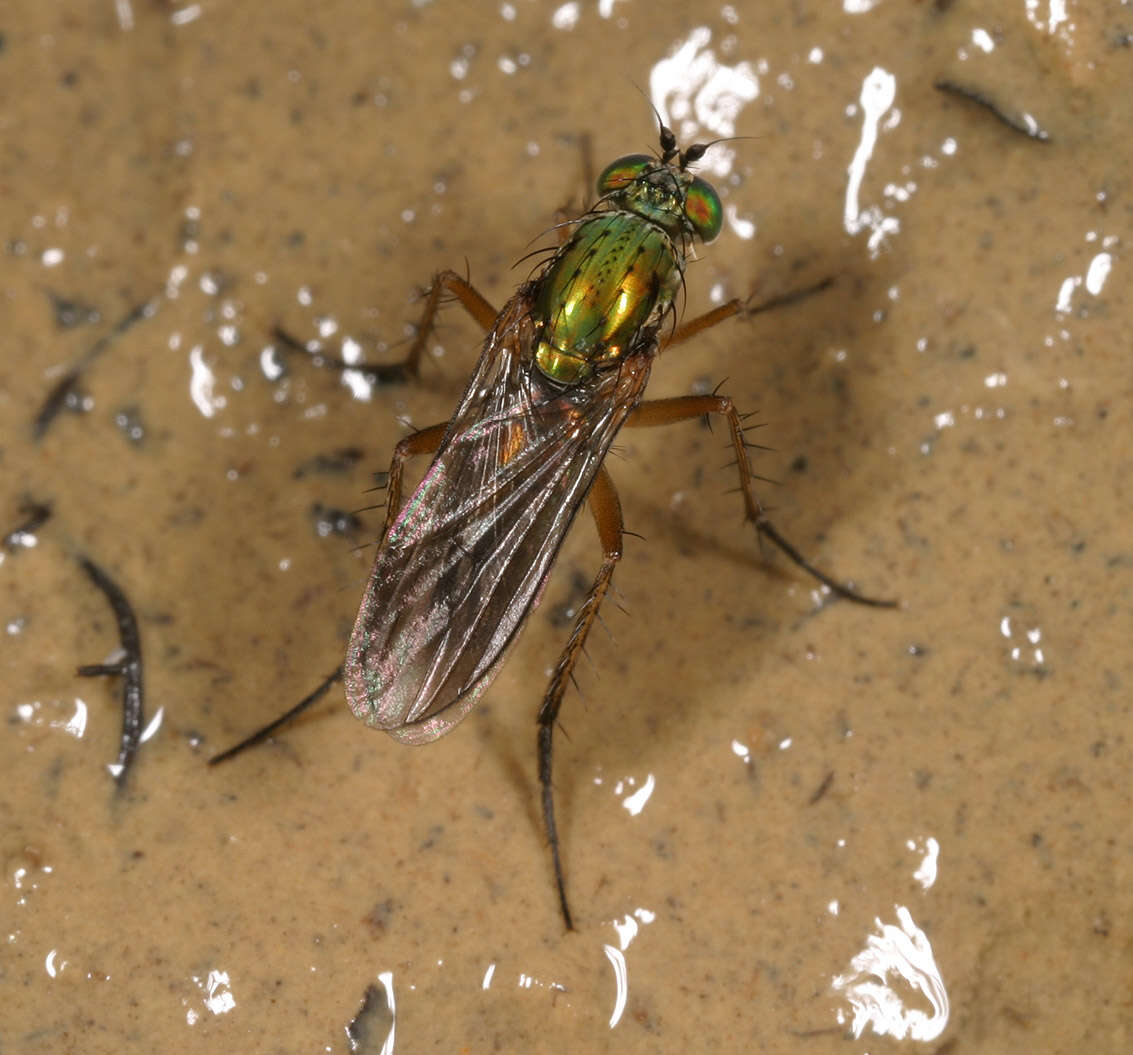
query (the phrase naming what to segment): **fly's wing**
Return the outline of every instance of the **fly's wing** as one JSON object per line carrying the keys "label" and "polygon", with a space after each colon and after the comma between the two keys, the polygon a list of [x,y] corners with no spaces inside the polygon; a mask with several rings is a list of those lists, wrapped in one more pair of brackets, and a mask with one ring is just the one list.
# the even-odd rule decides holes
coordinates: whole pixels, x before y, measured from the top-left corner
{"label": "fly's wing", "polygon": [[467,714],[494,676],[533,605],[563,539],[615,435],[645,389],[653,347],[647,345],[589,383],[564,389],[546,383],[529,361],[534,333],[530,286],[511,299],[486,340],[480,360],[430,469],[392,526],[377,555],[347,651],[343,678],[353,714],[407,743],[425,743],[445,734]]}

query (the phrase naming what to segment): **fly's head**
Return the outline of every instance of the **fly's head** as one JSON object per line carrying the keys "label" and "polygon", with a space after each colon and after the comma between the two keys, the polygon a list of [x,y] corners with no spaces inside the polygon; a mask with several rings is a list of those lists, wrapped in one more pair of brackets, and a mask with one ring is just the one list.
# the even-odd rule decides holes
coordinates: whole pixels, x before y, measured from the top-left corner
{"label": "fly's head", "polygon": [[689,171],[688,167],[702,157],[709,146],[696,143],[683,152],[678,149],[674,134],[662,124],[660,137],[662,152],[660,158],[638,154],[622,157],[608,165],[598,178],[597,191],[612,207],[635,213],[664,229],[680,245],[695,237],[708,244],[718,236],[722,227],[723,211],[719,196],[710,183]]}

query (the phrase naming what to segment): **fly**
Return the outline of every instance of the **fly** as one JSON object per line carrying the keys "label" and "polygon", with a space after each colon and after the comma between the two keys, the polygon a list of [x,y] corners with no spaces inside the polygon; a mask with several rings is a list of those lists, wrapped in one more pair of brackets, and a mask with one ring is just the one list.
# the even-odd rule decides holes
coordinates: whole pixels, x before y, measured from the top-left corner
{"label": "fly", "polygon": [[[717,394],[643,400],[653,361],[662,352],[744,310],[738,299],[665,330],[695,242],[713,242],[722,228],[723,206],[713,186],[689,170],[711,145],[695,144],[681,152],[672,131],[660,125],[660,156],[628,155],[609,164],[597,179],[598,203],[571,224],[556,252],[497,313],[469,282],[450,270],[436,275],[407,368],[414,370],[444,293],[452,294],[488,332],[477,365],[451,420],[406,436],[395,448],[388,476],[388,504],[381,540],[340,671],[354,716],[406,744],[426,744],[449,732],[471,711],[495,677],[536,603],[567,532],[584,502],[590,506],[604,555],[546,689],[537,719],[537,749],[543,813],[561,912],[567,928],[572,929],[552,796],[553,734],[567,686],[622,555],[623,520],[617,492],[602,462],[621,427],[656,426],[714,415],[727,422],[746,518],[758,532],[835,593],[864,604],[892,605],[864,597],[813,567],[770,523],[756,497],[742,420],[729,397]],[[433,461],[413,495],[402,505],[403,468],[410,456],[432,453]],[[215,760],[225,758],[267,735],[328,687],[331,680],[286,716]]]}

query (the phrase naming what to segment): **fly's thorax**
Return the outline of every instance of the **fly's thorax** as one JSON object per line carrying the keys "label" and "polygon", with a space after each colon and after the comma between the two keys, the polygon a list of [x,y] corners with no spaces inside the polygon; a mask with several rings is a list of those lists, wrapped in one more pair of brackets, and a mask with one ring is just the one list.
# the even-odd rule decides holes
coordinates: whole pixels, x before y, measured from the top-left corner
{"label": "fly's thorax", "polygon": [[636,212],[619,210],[599,213],[584,222],[538,280],[534,316],[539,331],[533,356],[541,372],[556,383],[567,384],[579,381],[625,356],[642,330],[655,323],[669,307],[682,279],[683,257],[667,231]]}

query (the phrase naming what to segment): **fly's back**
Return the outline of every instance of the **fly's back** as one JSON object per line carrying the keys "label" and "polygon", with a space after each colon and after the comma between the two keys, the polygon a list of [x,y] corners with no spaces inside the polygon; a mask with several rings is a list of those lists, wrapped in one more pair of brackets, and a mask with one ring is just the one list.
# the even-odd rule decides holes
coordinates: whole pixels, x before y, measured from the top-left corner
{"label": "fly's back", "polygon": [[687,171],[687,166],[703,155],[705,147],[697,145],[678,153],[671,131],[662,130],[662,156],[630,155],[609,164],[598,179],[599,208],[585,219],[539,279],[534,316],[540,331],[534,355],[536,365],[547,378],[562,385],[584,381],[596,371],[620,360],[633,348],[641,330],[655,325],[670,306],[682,280],[685,259],[695,237],[709,243],[720,233],[723,206],[711,184]]}

